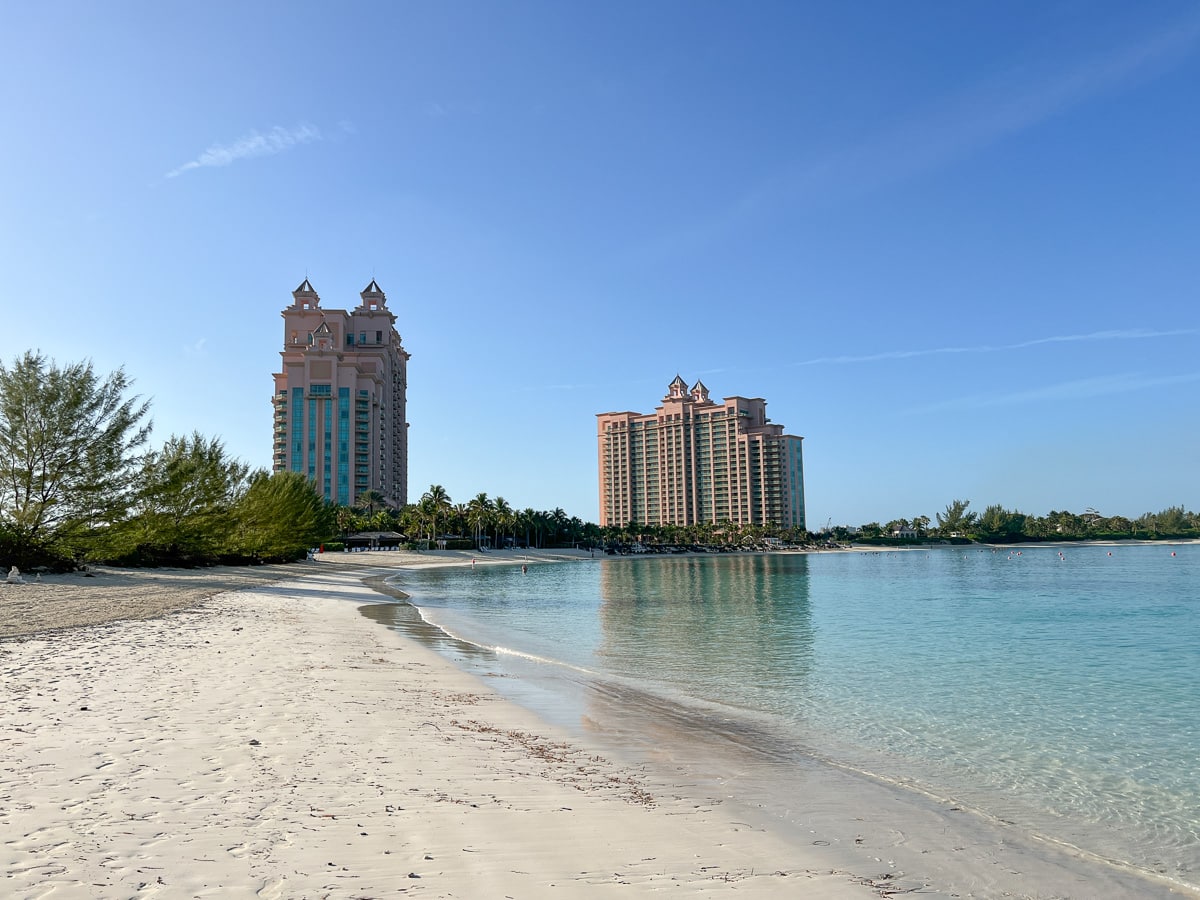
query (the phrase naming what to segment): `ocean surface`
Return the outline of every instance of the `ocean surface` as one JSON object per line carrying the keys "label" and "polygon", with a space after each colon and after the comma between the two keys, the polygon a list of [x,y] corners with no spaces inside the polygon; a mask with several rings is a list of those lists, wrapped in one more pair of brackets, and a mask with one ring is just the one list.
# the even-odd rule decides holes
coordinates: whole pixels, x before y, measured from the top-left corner
{"label": "ocean surface", "polygon": [[[973,547],[881,552],[621,558],[548,565],[481,566],[406,572],[391,581],[408,594],[442,651],[496,680],[494,686],[549,718],[580,730],[592,725],[651,752],[665,742],[678,745],[691,728],[761,761],[818,760],[964,807],[1055,841],[1193,886],[1200,883],[1200,545],[1070,546],[994,550]],[[772,788],[746,781],[761,806],[770,807]]]}

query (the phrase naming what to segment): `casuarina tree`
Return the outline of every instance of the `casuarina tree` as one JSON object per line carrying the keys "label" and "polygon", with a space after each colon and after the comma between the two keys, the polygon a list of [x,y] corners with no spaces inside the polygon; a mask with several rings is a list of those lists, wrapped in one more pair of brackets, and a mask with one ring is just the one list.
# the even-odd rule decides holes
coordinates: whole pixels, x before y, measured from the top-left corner
{"label": "casuarina tree", "polygon": [[149,404],[136,396],[126,396],[130,383],[121,368],[105,377],[97,375],[90,361],[60,366],[38,353],[28,351],[8,366],[0,362],[0,528],[25,559],[43,552],[62,557],[71,553],[73,543],[89,532],[120,519],[128,508],[131,488],[139,463],[136,451],[145,443],[151,426],[145,419]]}

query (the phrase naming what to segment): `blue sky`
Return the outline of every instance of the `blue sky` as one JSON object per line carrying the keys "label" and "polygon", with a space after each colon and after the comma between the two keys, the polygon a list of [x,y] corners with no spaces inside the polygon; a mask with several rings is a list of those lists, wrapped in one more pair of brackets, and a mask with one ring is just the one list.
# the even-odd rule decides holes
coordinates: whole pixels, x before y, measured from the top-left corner
{"label": "blue sky", "polygon": [[49,3],[8,5],[1,34],[0,245],[6,362],[29,347],[63,362],[89,358],[104,372],[122,365],[153,404],[155,442],[198,429],[256,467],[269,465],[272,380],[284,336],[279,312],[307,274],[327,307],[350,307],[372,277],[383,287],[410,353],[410,496],[440,482],[457,502],[483,491],[514,504],[597,518],[595,413],[654,409],[677,373],[719,395],[764,396],[772,419],[805,438],[809,526],[931,515],[957,497],[1039,514],[1063,508],[1133,516],[1169,505],[1200,506],[1200,101],[1200,12],[1193,3],[971,2],[806,4],[797,2],[227,3]]}

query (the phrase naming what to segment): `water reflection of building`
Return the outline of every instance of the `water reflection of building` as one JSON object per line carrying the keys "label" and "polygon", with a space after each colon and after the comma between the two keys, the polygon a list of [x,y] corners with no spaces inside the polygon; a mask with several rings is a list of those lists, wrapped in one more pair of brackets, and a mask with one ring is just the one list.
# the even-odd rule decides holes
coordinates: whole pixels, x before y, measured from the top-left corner
{"label": "water reflection of building", "polygon": [[807,678],[811,670],[814,636],[809,593],[808,558],[802,554],[724,554],[709,556],[610,560],[600,565],[600,618],[602,637],[597,651],[612,671],[629,677],[703,682],[684,686],[689,695],[736,702],[740,684],[753,685],[755,691],[780,691],[782,696]]}
{"label": "water reflection of building", "polygon": [[629,523],[686,525],[724,522],[805,527],[803,482],[802,437],[784,434],[783,426],[771,423],[765,413],[766,401],[761,398],[727,397],[720,404],[710,399],[708,389],[699,381],[690,389],[678,375],[655,413],[613,412],[598,414],[600,525],[619,526]]}

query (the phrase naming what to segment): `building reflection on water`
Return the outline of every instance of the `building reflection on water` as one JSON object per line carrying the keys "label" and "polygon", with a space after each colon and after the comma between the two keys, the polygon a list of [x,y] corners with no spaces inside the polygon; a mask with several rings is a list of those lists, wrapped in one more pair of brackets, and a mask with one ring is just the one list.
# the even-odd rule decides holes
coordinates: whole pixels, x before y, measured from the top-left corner
{"label": "building reflection on water", "polygon": [[612,560],[601,566],[599,582],[602,602],[599,611],[602,638],[596,652],[607,669],[622,675],[666,682],[687,695],[761,707],[762,693],[778,693],[777,702],[784,703],[787,695],[800,687],[812,668],[814,633],[809,592],[808,558],[799,554],[733,554],[707,557],[682,557]]}

